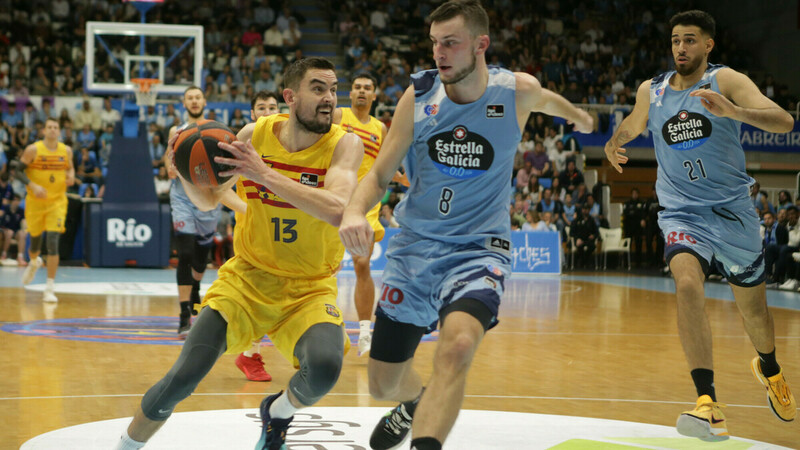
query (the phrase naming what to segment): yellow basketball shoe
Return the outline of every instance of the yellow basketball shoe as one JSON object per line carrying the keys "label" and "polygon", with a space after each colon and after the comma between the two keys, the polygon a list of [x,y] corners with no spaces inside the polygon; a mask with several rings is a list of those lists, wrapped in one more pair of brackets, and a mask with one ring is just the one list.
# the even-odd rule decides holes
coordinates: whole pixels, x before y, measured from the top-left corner
{"label": "yellow basketball shoe", "polygon": [[712,442],[725,440],[729,438],[729,434],[726,427],[726,419],[720,408],[725,406],[724,404],[713,402],[710,396],[706,395],[702,395],[697,400],[695,409],[683,412],[678,418],[676,426],[678,432],[685,436],[698,438],[704,441]]}
{"label": "yellow basketball shoe", "polygon": [[751,368],[754,375],[766,388],[768,401],[769,405],[773,412],[780,420],[788,422],[793,420],[796,416],[796,405],[794,397],[785,381],[782,370],[777,374],[768,378],[762,373],[760,365],[760,359],[757,355],[751,362]]}

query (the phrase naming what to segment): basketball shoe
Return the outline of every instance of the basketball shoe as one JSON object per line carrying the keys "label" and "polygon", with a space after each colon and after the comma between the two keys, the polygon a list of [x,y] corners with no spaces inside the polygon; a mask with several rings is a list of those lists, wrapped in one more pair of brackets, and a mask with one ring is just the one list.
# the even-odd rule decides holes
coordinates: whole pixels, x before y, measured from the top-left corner
{"label": "basketball shoe", "polygon": [[248,380],[253,381],[271,381],[272,379],[271,375],[265,371],[264,363],[262,357],[259,353],[254,353],[252,357],[248,357],[242,353],[236,358],[235,362],[236,366],[243,372]]}
{"label": "basketball shoe", "polygon": [[177,333],[179,338],[184,339],[188,334],[191,328],[191,315],[187,312],[188,313],[181,312],[179,319],[179,325]]}
{"label": "basketball shoe", "polygon": [[269,411],[271,405],[284,391],[280,391],[279,393],[268,396],[262,400],[260,407],[260,412],[262,424],[262,431],[260,439],[256,445],[254,450],[286,450],[285,442],[287,430],[294,416],[287,419],[271,419]]}
{"label": "basketball shoe", "polygon": [[37,258],[31,261],[23,273],[22,280],[22,284],[25,285],[29,284],[33,279],[37,271],[43,264],[42,258],[37,256]]}
{"label": "basketball shoe", "polygon": [[369,445],[374,450],[386,450],[395,448],[403,442],[407,436],[412,426],[413,413],[409,414],[404,402],[402,403],[387,413],[376,426],[371,435]]}
{"label": "basketball shoe", "polygon": [[676,426],[678,432],[685,436],[698,438],[704,441],[712,442],[725,440],[729,438],[729,434],[726,427],[726,419],[720,408],[725,406],[724,404],[713,402],[710,396],[706,395],[702,395],[697,400],[695,409],[683,412],[678,418]]}
{"label": "basketball shoe", "polygon": [[752,360],[751,365],[752,372],[759,382],[766,387],[768,402],[770,407],[775,415],[781,420],[787,422],[794,420],[796,416],[796,405],[794,397],[785,381],[782,370],[776,375],[769,377],[765,377],[761,370],[760,363],[760,358],[757,356]]}

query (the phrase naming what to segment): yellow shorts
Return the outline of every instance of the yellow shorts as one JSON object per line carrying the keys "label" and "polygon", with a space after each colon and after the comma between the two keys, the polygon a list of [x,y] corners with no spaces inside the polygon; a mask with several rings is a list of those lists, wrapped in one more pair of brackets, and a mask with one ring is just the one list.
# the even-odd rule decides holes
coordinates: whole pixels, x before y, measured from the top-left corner
{"label": "yellow shorts", "polygon": [[[239,256],[234,256],[219,269],[218,278],[208,290],[200,307],[208,306],[220,312],[228,324],[227,333],[227,354],[237,354],[251,347],[253,342],[267,335],[281,354],[297,368],[299,364],[294,355],[294,349],[298,340],[312,326],[319,323],[332,323],[340,326],[344,324],[341,311],[336,304],[337,284],[335,277],[311,280],[280,277],[256,268]],[[351,346],[343,326],[342,328],[346,354]]]}
{"label": "yellow shorts", "polygon": [[32,236],[39,236],[45,231],[49,231],[61,233],[65,232],[65,221],[68,203],[66,196],[53,199],[42,200],[36,199],[29,194],[26,198],[25,213],[25,217],[28,228],[28,233]]}
{"label": "yellow shorts", "polygon": [[381,224],[379,220],[379,215],[381,207],[381,203],[379,203],[369,211],[366,216],[367,219],[374,231],[374,242],[380,242],[383,238],[385,234],[385,229]]}

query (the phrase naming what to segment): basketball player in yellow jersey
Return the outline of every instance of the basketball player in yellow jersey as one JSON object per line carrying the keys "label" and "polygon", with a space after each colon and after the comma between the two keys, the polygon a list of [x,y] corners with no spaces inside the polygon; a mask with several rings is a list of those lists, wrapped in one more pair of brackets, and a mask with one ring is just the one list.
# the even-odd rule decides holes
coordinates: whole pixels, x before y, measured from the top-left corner
{"label": "basketball player in yellow jersey", "polygon": [[16,177],[27,186],[25,215],[31,240],[29,251],[30,263],[23,274],[22,283],[27,284],[33,280],[36,271],[44,264],[39,256],[42,242],[42,234],[46,231],[47,265],[47,280],[43,298],[44,302],[57,302],[57,298],[54,294],[54,284],[59,262],[58,246],[60,234],[65,231],[65,221],[68,203],[66,193],[67,187],[74,183],[75,177],[72,148],[58,141],[60,134],[59,121],[49,118],[45,121],[44,139],[28,146],[23,153],[16,171]]}
{"label": "basketball player in yellow jersey", "polygon": [[[353,133],[361,139],[364,146],[364,156],[358,172],[359,182],[373,166],[387,131],[385,124],[369,114],[376,96],[377,79],[368,73],[362,73],[354,76],[351,80],[350,98],[352,107],[337,108],[334,114],[333,122],[339,124],[348,132]],[[371,320],[375,296],[375,289],[370,270],[370,262],[374,242],[379,242],[384,238],[385,231],[379,220],[380,202],[367,213],[367,218],[374,231],[374,241],[367,256],[352,256],[356,276],[355,303],[360,329],[358,345],[358,355],[362,356],[371,349]]]}
{"label": "basketball player in yellow jersey", "polygon": [[282,447],[295,411],[314,404],[334,386],[340,373],[344,353],[349,347],[341,312],[336,305],[336,274],[344,252],[337,230],[344,207],[357,184],[357,173],[364,151],[360,139],[331,123],[336,101],[337,80],[333,64],[321,57],[297,60],[286,69],[283,97],[290,109],[289,115],[271,115],[244,127],[233,144],[218,143],[220,147],[230,153],[230,158],[216,157],[216,162],[234,167],[221,175],[234,177],[218,188],[199,188],[181,180],[190,197],[201,210],[214,209],[226,191],[242,176],[248,205],[235,242],[235,255],[220,268],[218,278],[206,293],[198,319],[183,346],[180,356],[167,375],[145,394],[140,408],[118,445],[118,449],[139,449],[160,428],[179,402],[189,396],[223,353],[236,354],[248,348],[255,339],[267,334],[280,352],[299,369],[289,381],[289,389],[266,397],[261,403],[262,435],[256,449],[277,449]]}
{"label": "basketball player in yellow jersey", "polygon": [[[265,369],[263,359],[260,353],[260,349],[262,337],[254,341],[251,348],[238,355],[235,361],[235,365],[243,372],[248,380],[253,381],[271,381],[272,377]],[[278,100],[277,95],[273,92],[262,90],[255,94],[251,101],[251,109],[250,114],[251,120],[255,122],[261,117],[279,113]],[[245,202],[247,201],[245,189],[243,185],[243,180],[240,176],[236,184],[236,191],[240,198]],[[236,229],[239,229],[239,224],[243,222],[244,214],[235,211],[235,217]],[[234,241],[236,241],[241,233],[237,233],[235,229],[234,234]]]}

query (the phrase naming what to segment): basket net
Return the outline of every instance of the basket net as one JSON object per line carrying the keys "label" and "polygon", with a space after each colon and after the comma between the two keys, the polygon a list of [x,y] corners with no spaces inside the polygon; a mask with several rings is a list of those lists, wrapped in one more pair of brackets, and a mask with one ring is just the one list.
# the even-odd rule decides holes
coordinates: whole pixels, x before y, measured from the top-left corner
{"label": "basket net", "polygon": [[156,96],[157,98],[159,80],[154,78],[135,78],[130,80],[134,84],[136,101],[138,105],[149,106],[154,106],[156,102]]}

